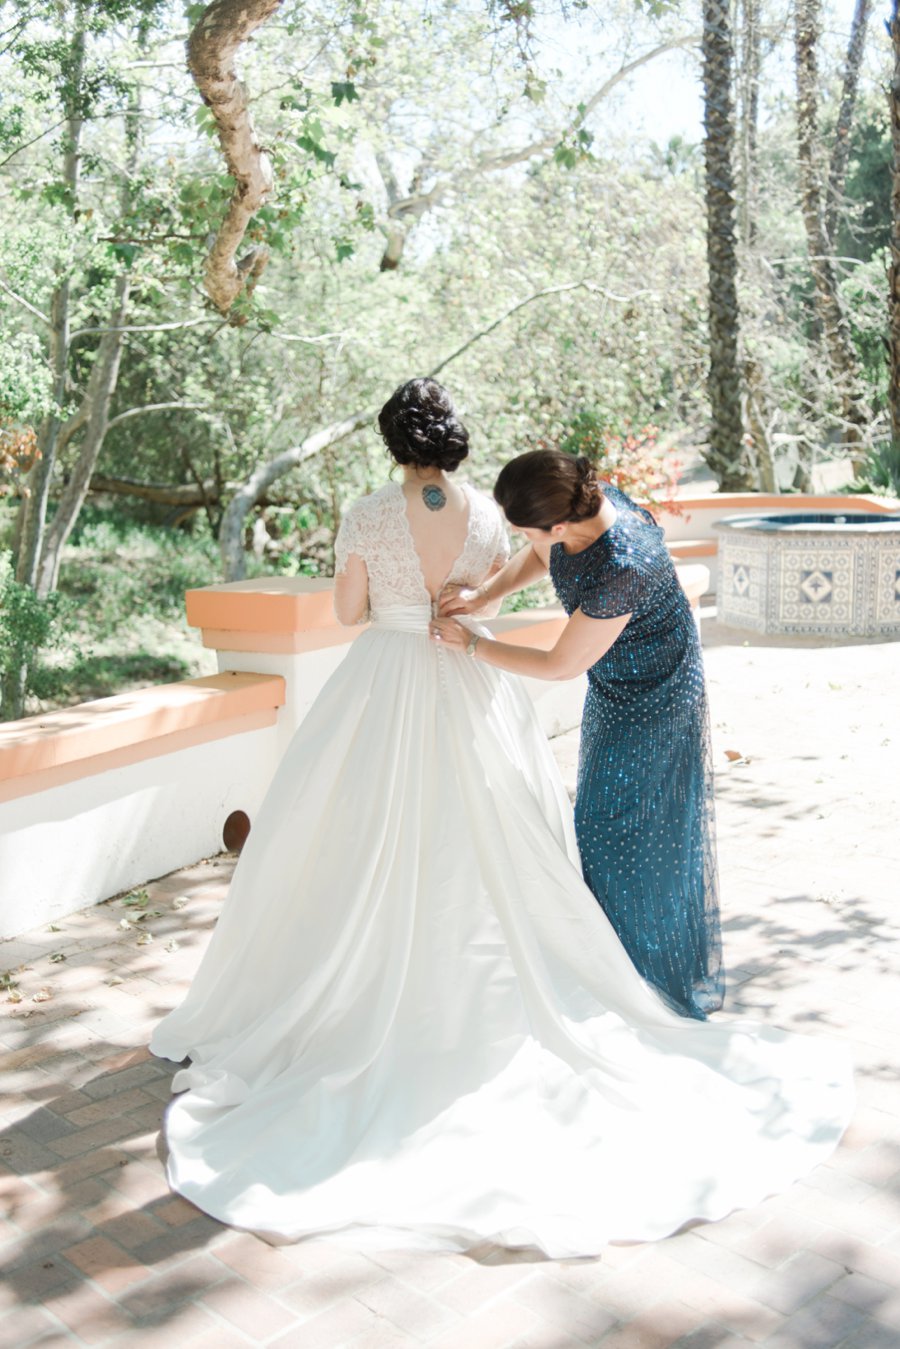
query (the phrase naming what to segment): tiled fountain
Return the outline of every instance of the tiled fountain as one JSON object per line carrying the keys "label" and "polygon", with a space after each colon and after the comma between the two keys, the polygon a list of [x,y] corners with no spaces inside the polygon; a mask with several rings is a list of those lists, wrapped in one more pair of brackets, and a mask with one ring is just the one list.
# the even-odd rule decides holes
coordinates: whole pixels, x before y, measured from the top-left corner
{"label": "tiled fountain", "polygon": [[729,516],[714,526],[719,536],[718,618],[726,624],[766,634],[900,639],[900,515],[892,516],[832,511],[771,515]]}

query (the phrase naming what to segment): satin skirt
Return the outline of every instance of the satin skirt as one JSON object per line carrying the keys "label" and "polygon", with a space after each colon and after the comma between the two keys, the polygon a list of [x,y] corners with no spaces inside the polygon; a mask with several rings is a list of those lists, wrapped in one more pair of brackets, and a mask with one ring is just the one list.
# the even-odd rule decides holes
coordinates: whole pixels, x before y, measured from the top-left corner
{"label": "satin skirt", "polygon": [[566,1256],[596,1253],[607,1241],[662,1238],[693,1218],[715,1219],[785,1187],[831,1153],[850,1115],[853,1089],[845,1053],[829,1041],[723,1019],[703,1023],[680,1017],[640,978],[580,874],[570,806],[530,702],[518,681],[429,640],[427,608],[387,610],[358,638],[295,734],[252,829],[212,940],[185,1002],[157,1027],[152,1052],[191,1064],[177,1072],[166,1123],[171,1186],[224,1223],[293,1240],[317,1233],[340,1233],[353,1244],[465,1249],[484,1240]]}

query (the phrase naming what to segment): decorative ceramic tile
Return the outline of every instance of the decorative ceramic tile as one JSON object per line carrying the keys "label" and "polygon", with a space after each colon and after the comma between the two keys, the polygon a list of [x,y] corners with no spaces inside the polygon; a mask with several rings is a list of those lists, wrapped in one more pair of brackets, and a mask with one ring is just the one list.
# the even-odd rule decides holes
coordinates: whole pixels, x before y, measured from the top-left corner
{"label": "decorative ceramic tile", "polygon": [[857,564],[856,549],[840,546],[848,541],[775,538],[774,543],[777,562],[773,570],[775,593],[771,595],[766,617],[774,618],[780,631],[793,632],[826,630],[849,634],[853,629],[854,611],[853,602]]}
{"label": "decorative ceramic tile", "polygon": [[723,623],[771,634],[847,637],[900,637],[900,526],[853,528],[851,516],[846,531],[834,527],[818,529],[811,520],[803,529],[739,528],[719,527],[719,610]]}
{"label": "decorative ceramic tile", "polygon": [[875,553],[874,561],[875,571],[875,617],[877,625],[900,633],[900,547],[895,540],[889,540],[879,545]]}
{"label": "decorative ceramic tile", "polygon": [[762,627],[765,614],[765,593],[767,562],[765,551],[757,545],[756,540],[749,541],[740,540],[730,546],[726,558],[720,558],[718,601],[723,620],[745,626]]}

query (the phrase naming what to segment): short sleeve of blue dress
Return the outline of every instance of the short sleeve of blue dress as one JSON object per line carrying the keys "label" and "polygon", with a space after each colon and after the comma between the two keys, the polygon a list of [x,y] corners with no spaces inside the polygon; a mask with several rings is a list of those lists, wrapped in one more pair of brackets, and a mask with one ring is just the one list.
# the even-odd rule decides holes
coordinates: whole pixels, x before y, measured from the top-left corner
{"label": "short sleeve of blue dress", "polygon": [[612,647],[590,670],[582,726],[576,806],[576,825],[585,877],[640,972],[682,1013],[701,1018],[721,1004],[723,994],[708,713],[698,631],[660,529],[650,514],[612,486],[603,489],[618,511],[612,527],[584,551],[568,555],[559,544],[551,549],[550,575],[564,608],[599,620],[632,615]]}
{"label": "short sleeve of blue dress", "polygon": [[610,619],[633,613],[638,609],[650,583],[639,567],[626,556],[624,559],[616,558],[604,565],[603,561],[597,566],[596,579],[589,575],[580,593],[578,606],[587,616],[598,619]]}

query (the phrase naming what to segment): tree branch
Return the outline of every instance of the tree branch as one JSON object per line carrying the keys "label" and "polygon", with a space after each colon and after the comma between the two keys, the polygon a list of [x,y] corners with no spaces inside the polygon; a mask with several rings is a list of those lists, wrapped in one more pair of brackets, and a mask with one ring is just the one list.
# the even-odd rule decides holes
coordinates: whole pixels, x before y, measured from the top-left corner
{"label": "tree branch", "polygon": [[840,107],[834,135],[827,180],[826,217],[826,233],[833,246],[837,230],[838,216],[843,193],[850,150],[850,140],[868,23],[874,0],[857,0],[846,55]]}
{"label": "tree branch", "polygon": [[[567,135],[577,130],[603,99],[633,72],[654,59],[668,52],[699,44],[701,37],[696,33],[665,42],[624,64],[607,79],[561,131],[556,131],[523,147],[477,157],[474,167],[476,172],[491,172],[508,168],[551,150]],[[407,197],[399,198],[392,171],[384,156],[379,154],[376,158],[388,195],[388,241],[380,265],[381,270],[394,270],[399,266],[408,230],[404,220],[417,220],[440,201],[452,185],[448,181],[439,181],[427,192],[411,191]]]}
{"label": "tree branch", "polygon": [[[195,483],[178,484],[148,483],[128,478],[117,478],[95,473],[90,477],[90,492],[132,496],[159,504],[173,506],[203,506],[203,496]],[[218,499],[218,488],[214,479],[203,480],[203,491],[214,499]]]}
{"label": "tree branch", "polygon": [[481,157],[475,166],[481,171],[490,171],[509,167],[555,147],[563,137],[582,125],[602,100],[633,72],[654,59],[671,51],[698,45],[701,41],[701,34],[692,34],[665,42],[626,63],[611,75],[590,98],[562,132],[549,135],[519,150]]}
{"label": "tree branch", "polygon": [[373,419],[373,409],[365,409],[311,434],[298,444],[284,451],[271,460],[259,465],[237,491],[223,514],[219,540],[225,575],[228,580],[240,579],[244,573],[244,554],[242,544],[243,523],[249,512],[276,479],[318,453],[336,444]]}
{"label": "tree branch", "polygon": [[253,286],[267,263],[268,251],[256,247],[237,262],[236,257],[251,217],[271,193],[274,179],[271,164],[257,137],[250,115],[246,89],[238,79],[234,62],[238,50],[279,7],[283,0],[213,0],[192,30],[188,42],[188,66],[203,99],[214,117],[227,168],[235,183],[228,209],[207,259],[205,281],[207,291],[220,314],[227,315],[240,292]]}
{"label": "tree branch", "polygon": [[50,318],[39,310],[28,301],[14,291],[2,277],[0,277],[0,288],[21,306],[44,323],[45,325],[50,326],[51,322]]}
{"label": "tree branch", "polygon": [[65,119],[61,119],[40,133],[17,147],[0,162],[0,168],[4,167],[20,153],[38,142],[58,128],[65,124]]}
{"label": "tree branch", "polygon": [[84,336],[93,335],[105,335],[112,332],[121,333],[151,333],[184,329],[212,324],[220,324],[221,320],[212,316],[204,316],[199,318],[152,325],[124,325],[118,328],[102,327],[90,327],[77,330],[70,338],[71,343]]}
{"label": "tree branch", "polygon": [[124,421],[139,415],[164,410],[212,410],[207,404],[203,404],[179,401],[156,403],[134,407],[123,412],[110,419],[107,424],[107,431]]}
{"label": "tree branch", "polygon": [[[299,444],[286,450],[271,460],[259,465],[237,491],[223,514],[219,541],[225,577],[229,580],[241,579],[244,574],[244,556],[242,542],[244,520],[276,479],[322,451],[332,447],[363,426],[374,422],[377,410],[369,407],[308,436]],[[433,377],[475,344],[488,335],[514,314],[539,298],[584,289],[619,303],[628,303],[639,296],[654,293],[648,290],[640,290],[629,296],[619,296],[589,281],[576,281],[536,291],[512,306],[433,367],[429,374]]]}
{"label": "tree branch", "polygon": [[626,296],[617,295],[587,280],[582,280],[544,288],[515,303],[487,326],[477,332],[429,371],[429,377],[434,377],[449,364],[519,311],[539,299],[544,297],[583,289],[618,303],[629,303],[641,296],[654,293],[646,288]]}

